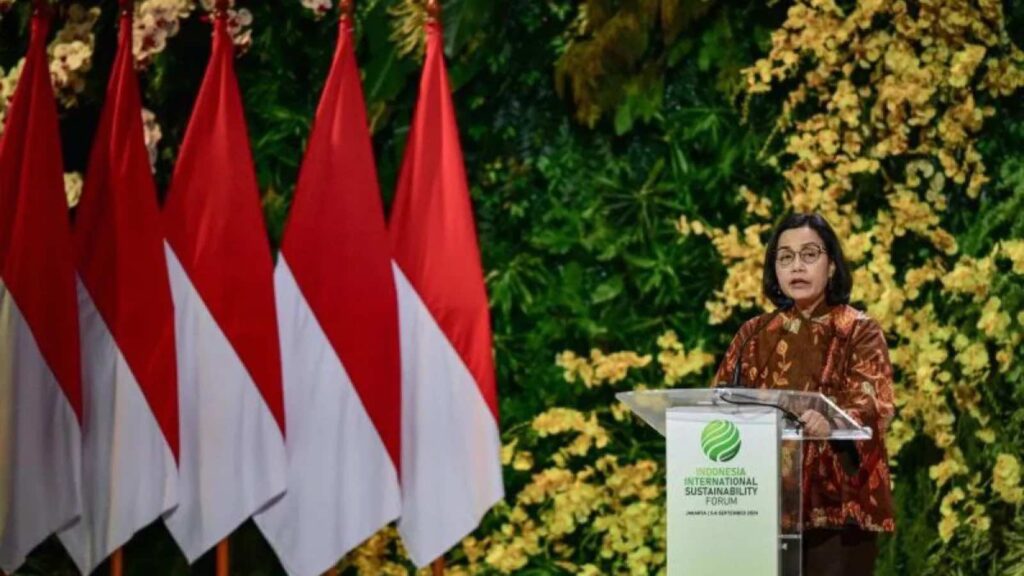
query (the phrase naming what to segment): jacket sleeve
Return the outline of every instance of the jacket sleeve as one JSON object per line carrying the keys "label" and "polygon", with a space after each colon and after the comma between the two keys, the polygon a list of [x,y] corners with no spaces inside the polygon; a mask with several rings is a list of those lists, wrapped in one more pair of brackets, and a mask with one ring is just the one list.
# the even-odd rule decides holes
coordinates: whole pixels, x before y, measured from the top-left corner
{"label": "jacket sleeve", "polygon": [[893,372],[885,338],[880,326],[874,320],[865,319],[855,328],[850,343],[851,348],[842,381],[843,383],[839,405],[861,424],[884,431],[894,415],[893,386]]}

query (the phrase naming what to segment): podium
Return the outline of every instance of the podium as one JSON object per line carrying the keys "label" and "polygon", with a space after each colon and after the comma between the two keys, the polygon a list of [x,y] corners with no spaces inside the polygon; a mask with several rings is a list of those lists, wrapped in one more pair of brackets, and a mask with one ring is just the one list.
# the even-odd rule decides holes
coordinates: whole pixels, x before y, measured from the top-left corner
{"label": "podium", "polygon": [[[667,572],[669,576],[798,576],[802,575],[803,472],[804,441],[841,442],[871,439],[872,429],[860,426],[827,397],[819,393],[779,390],[736,388],[710,388],[622,392],[615,396],[666,438],[667,551]],[[803,430],[798,417],[808,410],[818,411],[832,426],[828,436],[808,436]]]}

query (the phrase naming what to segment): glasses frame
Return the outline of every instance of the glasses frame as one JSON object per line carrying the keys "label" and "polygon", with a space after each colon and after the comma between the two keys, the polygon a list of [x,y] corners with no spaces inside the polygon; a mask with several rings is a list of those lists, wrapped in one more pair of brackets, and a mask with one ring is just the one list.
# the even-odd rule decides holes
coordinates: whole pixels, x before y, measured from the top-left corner
{"label": "glasses frame", "polygon": [[[827,249],[819,244],[808,244],[801,247],[799,251],[794,251],[788,248],[777,249],[773,258],[775,263],[779,268],[784,269],[790,268],[796,261],[797,257],[805,265],[809,266],[814,264],[820,259],[822,255],[827,255]],[[792,255],[792,260],[787,263],[783,263],[780,258],[785,255]],[[805,256],[809,249],[817,250],[816,254]]]}

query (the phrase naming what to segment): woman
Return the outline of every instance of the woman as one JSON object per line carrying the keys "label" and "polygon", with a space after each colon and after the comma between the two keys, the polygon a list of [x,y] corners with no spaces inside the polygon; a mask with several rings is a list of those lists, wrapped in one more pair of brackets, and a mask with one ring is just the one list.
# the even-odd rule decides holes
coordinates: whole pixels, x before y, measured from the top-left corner
{"label": "woman", "polygon": [[[877,532],[891,532],[894,528],[884,431],[893,414],[892,371],[883,332],[875,321],[849,305],[852,278],[835,232],[819,214],[792,214],[782,221],[773,234],[764,257],[763,292],[780,309],[775,313],[761,315],[745,323],[737,333],[713,381],[730,383],[739,355],[740,379],[744,386],[822,392],[860,424],[872,428],[872,440],[852,443],[806,442],[804,453],[804,573],[810,576],[872,575],[877,551]],[[823,415],[810,409],[800,416],[806,432],[815,435],[827,435],[830,425]]]}

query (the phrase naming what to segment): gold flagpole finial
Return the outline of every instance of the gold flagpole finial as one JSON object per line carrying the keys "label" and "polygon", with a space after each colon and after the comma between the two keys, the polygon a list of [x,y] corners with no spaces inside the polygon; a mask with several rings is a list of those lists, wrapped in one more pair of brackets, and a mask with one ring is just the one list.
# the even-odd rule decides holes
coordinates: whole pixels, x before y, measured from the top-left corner
{"label": "gold flagpole finial", "polygon": [[354,17],[355,5],[355,0],[340,0],[339,4],[340,14],[340,18],[343,20],[347,19],[351,21]]}
{"label": "gold flagpole finial", "polygon": [[426,0],[426,9],[429,22],[439,22],[440,20],[441,5],[439,0]]}

